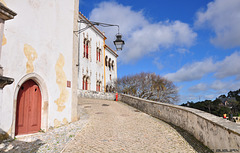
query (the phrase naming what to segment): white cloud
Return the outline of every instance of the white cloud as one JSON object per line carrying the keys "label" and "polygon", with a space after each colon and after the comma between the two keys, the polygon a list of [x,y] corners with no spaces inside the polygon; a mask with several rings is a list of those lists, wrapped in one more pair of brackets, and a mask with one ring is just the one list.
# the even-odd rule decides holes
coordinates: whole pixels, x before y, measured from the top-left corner
{"label": "white cloud", "polygon": [[228,56],[222,61],[216,63],[216,64],[218,68],[216,73],[215,74],[216,77],[222,79],[220,78],[224,78],[230,76],[236,76],[238,80],[239,78],[240,80],[240,52],[234,52],[234,53],[229,56]]}
{"label": "white cloud", "polygon": [[213,82],[210,86],[210,88],[215,90],[217,91],[221,91],[221,93],[230,91],[231,90],[238,90],[240,87],[240,81],[238,81],[234,80],[234,81],[223,82],[219,80],[217,80]]}
{"label": "white cloud", "polygon": [[216,37],[211,39],[211,42],[217,46],[222,46],[220,47],[228,48],[240,46],[240,34],[239,30],[240,24],[240,1],[238,0],[216,0],[212,2],[210,2],[207,6],[207,10],[203,11],[199,11],[197,14],[197,19],[195,23],[197,27],[207,26],[211,28],[215,33]]}
{"label": "white cloud", "polygon": [[181,48],[177,49],[177,52],[183,54],[190,53],[190,51],[188,49],[184,48]]}
{"label": "white cloud", "polygon": [[205,91],[207,88],[207,84],[203,83],[200,83],[196,85],[189,88],[189,91],[194,92]]}
{"label": "white cloud", "polygon": [[218,90],[226,89],[227,87],[227,83],[225,83],[219,80],[214,81],[211,85],[210,84],[211,89]]}
{"label": "white cloud", "polygon": [[215,77],[219,79],[222,79],[227,77],[234,76],[237,78],[235,79],[240,79],[240,52],[234,52],[229,56],[225,57],[225,59],[221,61],[213,62],[211,58],[201,61],[190,64],[184,66],[176,72],[174,73],[170,73],[165,75],[165,77],[171,80],[171,81],[178,82],[190,81],[197,80],[201,79],[203,76],[213,72]]}
{"label": "white cloud", "polygon": [[216,68],[216,67],[213,63],[211,58],[205,60],[200,62],[196,62],[190,65],[186,65],[176,72],[174,73],[170,73],[164,76],[168,79],[174,82],[178,82],[191,81],[200,79],[205,75],[208,73],[213,72]]}
{"label": "white cloud", "polygon": [[[122,33],[125,41],[124,51],[120,53],[120,60],[125,63],[135,61],[148,54],[157,51],[161,48],[166,48],[174,46],[187,47],[192,45],[197,35],[196,33],[192,31],[188,24],[177,21],[167,21],[155,23],[150,23],[146,17],[144,16],[142,11],[137,12],[133,10],[130,6],[124,6],[115,2],[101,2],[90,14],[90,20],[99,21],[114,24],[120,24],[120,33]],[[115,39],[114,36],[116,33],[116,29],[112,28],[105,28],[104,30],[109,40],[110,46],[111,46],[113,40]]]}
{"label": "white cloud", "polygon": [[153,64],[155,64],[160,71],[163,67],[163,65],[160,61],[159,63],[159,58],[158,57],[153,60]]}
{"label": "white cloud", "polygon": [[208,95],[204,95],[203,97],[205,97],[203,98],[209,100],[217,98],[216,97],[216,95],[212,94]]}

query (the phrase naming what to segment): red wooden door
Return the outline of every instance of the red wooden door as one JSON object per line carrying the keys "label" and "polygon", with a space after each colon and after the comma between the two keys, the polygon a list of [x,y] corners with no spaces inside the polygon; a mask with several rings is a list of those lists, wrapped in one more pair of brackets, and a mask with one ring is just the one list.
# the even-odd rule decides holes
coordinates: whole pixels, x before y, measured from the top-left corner
{"label": "red wooden door", "polygon": [[15,135],[34,133],[35,133],[39,131],[41,127],[41,92],[37,84],[32,80],[28,80],[21,86],[18,93],[17,102],[16,118]]}

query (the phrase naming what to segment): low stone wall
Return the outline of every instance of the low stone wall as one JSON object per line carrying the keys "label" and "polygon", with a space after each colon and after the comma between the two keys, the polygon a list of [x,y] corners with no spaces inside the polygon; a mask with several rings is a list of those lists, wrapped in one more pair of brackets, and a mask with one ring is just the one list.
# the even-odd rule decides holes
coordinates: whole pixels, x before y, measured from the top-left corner
{"label": "low stone wall", "polygon": [[115,93],[111,93],[101,92],[86,90],[78,90],[78,99],[84,98],[97,99],[111,100],[115,100]]}
{"label": "low stone wall", "polygon": [[186,107],[168,104],[151,101],[142,99],[124,94],[119,94],[119,100],[148,114],[152,116],[178,126],[192,134],[194,136],[205,145],[215,152],[240,152],[240,125],[222,118],[199,110]]}

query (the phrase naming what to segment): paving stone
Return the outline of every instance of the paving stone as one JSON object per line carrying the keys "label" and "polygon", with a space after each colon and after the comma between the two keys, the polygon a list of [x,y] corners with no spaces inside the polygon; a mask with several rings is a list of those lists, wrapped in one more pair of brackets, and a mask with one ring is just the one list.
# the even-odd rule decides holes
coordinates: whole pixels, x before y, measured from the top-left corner
{"label": "paving stone", "polygon": [[[67,147],[62,151],[66,153],[71,152],[131,152],[135,153],[144,152],[148,153],[151,152],[172,152],[170,153],[185,152],[187,153],[192,152],[212,152],[193,137],[186,132],[172,125],[167,124],[167,123],[152,117],[144,113],[137,111],[133,108],[123,103],[114,101],[99,100],[87,99],[82,99],[81,103],[81,107],[86,110],[89,115],[89,121],[87,125],[82,129],[74,139],[69,142]],[[109,107],[103,107],[107,105]]]}
{"label": "paving stone", "polygon": [[61,152],[70,140],[74,138],[77,134],[86,124],[88,120],[88,118],[87,114],[86,114],[81,117],[81,120],[61,127],[55,128],[50,130],[45,133],[37,133],[30,136],[26,136],[15,139],[15,140],[11,139],[4,141],[0,145],[0,153],[6,153],[4,152],[13,153],[36,153],[34,152],[41,153],[50,153]]}
{"label": "paving stone", "polygon": [[79,107],[81,111],[81,120],[58,128],[52,129],[45,133],[39,133],[29,136],[12,140],[3,141],[0,145],[0,152],[24,152],[28,153],[36,152],[40,153],[59,152],[87,152],[126,152],[137,153],[141,152],[145,153],[154,152],[168,152],[172,153],[185,152],[187,153],[192,152],[210,152],[210,150],[203,145],[192,136],[185,131],[173,125],[170,125],[164,122],[139,111],[123,103],[114,101],[86,99],[81,99]]}

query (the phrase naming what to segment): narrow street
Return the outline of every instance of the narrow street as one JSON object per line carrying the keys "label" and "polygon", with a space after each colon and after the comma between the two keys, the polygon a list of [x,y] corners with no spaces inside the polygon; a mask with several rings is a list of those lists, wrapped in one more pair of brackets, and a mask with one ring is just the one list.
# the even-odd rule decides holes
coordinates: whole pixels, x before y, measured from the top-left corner
{"label": "narrow street", "polygon": [[[80,107],[85,110],[89,115],[89,122],[67,146],[63,152],[123,152],[187,152],[185,153],[194,152],[205,152],[209,151],[203,145],[199,143],[192,137],[185,133],[185,139],[175,128],[164,122],[154,118],[131,107],[123,103],[119,102],[103,100],[82,99],[80,103]],[[191,146],[188,142],[192,142]],[[186,136],[188,140],[187,142]]]}

